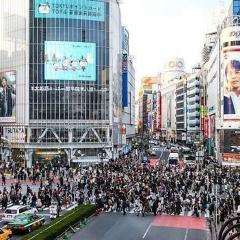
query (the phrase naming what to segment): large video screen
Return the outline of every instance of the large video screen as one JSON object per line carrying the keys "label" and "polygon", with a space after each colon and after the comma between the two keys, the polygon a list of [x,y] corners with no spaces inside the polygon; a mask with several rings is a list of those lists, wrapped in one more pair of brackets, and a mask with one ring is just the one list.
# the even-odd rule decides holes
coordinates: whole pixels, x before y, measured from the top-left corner
{"label": "large video screen", "polygon": [[96,43],[75,42],[53,41],[45,41],[44,73],[45,80],[71,80],[92,81],[96,81]]}
{"label": "large video screen", "polygon": [[79,19],[95,21],[104,21],[105,10],[104,6],[104,2],[89,0],[39,0],[35,0],[35,18],[60,18],[75,19]]}
{"label": "large video screen", "polygon": [[15,122],[16,114],[16,71],[3,71],[1,72],[0,73],[0,123],[2,123]]}
{"label": "large video screen", "polygon": [[227,120],[240,120],[240,100],[239,96],[240,82],[240,59],[239,52],[240,48],[231,49],[225,50],[224,51],[224,119]]}
{"label": "large video screen", "polygon": [[222,137],[223,138],[221,142],[222,148],[223,157],[223,161],[226,163],[240,163],[240,130],[238,129],[234,129],[236,130],[224,130],[224,133]]}

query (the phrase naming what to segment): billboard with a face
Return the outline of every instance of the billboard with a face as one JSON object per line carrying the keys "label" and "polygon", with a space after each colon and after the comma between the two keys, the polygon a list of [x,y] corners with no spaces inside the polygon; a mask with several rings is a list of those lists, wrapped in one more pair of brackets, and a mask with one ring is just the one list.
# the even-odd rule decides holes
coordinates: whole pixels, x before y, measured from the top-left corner
{"label": "billboard with a face", "polygon": [[240,27],[230,27],[223,30],[221,37],[222,41],[222,68],[223,88],[224,86],[223,93],[223,114],[224,120],[229,120],[240,121],[240,40]]}
{"label": "billboard with a face", "polygon": [[0,71],[0,123],[2,123],[15,122],[16,116],[16,71],[8,70],[10,71]]}

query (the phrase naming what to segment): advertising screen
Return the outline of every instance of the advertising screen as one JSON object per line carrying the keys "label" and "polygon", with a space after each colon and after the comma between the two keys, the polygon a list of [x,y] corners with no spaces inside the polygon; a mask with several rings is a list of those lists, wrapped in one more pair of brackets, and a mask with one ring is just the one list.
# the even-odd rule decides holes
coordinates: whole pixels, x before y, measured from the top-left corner
{"label": "advertising screen", "polygon": [[0,72],[0,123],[9,122],[15,122],[16,110],[16,71],[2,71],[4,72]]}
{"label": "advertising screen", "polygon": [[240,120],[240,66],[240,46],[239,49],[229,49],[224,51],[224,118],[225,120],[229,119],[234,120]]}
{"label": "advertising screen", "polygon": [[225,130],[223,136],[223,147],[222,151],[223,155],[223,160],[225,163],[226,164],[240,164],[240,130]]}
{"label": "advertising screen", "polygon": [[239,42],[240,38],[240,26],[234,26],[223,29],[221,37],[222,53],[222,69],[223,87],[224,85],[223,94],[223,115],[225,121],[240,121],[240,46]]}
{"label": "advertising screen", "polygon": [[45,80],[77,80],[92,81],[96,81],[96,43],[74,42],[52,41],[45,41],[44,72]]}
{"label": "advertising screen", "polygon": [[35,18],[58,18],[77,19],[97,21],[104,21],[105,10],[104,6],[104,2],[89,0],[77,0],[79,1],[73,0],[35,0]]}

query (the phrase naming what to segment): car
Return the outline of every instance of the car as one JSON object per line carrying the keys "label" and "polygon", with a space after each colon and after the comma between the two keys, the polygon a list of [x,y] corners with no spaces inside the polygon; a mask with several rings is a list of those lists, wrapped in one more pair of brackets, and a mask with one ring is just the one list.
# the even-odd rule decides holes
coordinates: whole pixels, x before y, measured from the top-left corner
{"label": "car", "polygon": [[177,153],[170,153],[168,158],[167,163],[169,165],[178,165],[179,163],[179,154]]}
{"label": "car", "polygon": [[195,165],[196,163],[196,157],[192,155],[188,156],[185,156],[183,161],[185,161],[183,162],[187,165]]}
{"label": "car", "polygon": [[170,148],[170,152],[173,153],[178,153],[179,151],[178,147],[173,146]]}
{"label": "car", "polygon": [[8,207],[5,211],[2,218],[3,221],[8,222],[10,221],[20,214],[25,213],[37,213],[37,209],[35,208],[30,208],[29,206],[19,205],[13,205],[15,206]]}
{"label": "car", "polygon": [[149,163],[149,159],[147,155],[143,155],[142,158],[141,162],[142,160],[142,163]]}
{"label": "car", "polygon": [[157,155],[155,151],[151,149],[149,153],[151,156],[156,156]]}
{"label": "car", "polygon": [[231,146],[231,152],[238,153],[240,153],[240,146]]}
{"label": "car", "polygon": [[9,240],[12,235],[12,231],[9,229],[0,229],[0,240]]}
{"label": "car", "polygon": [[45,217],[42,215],[38,215],[30,213],[25,213],[17,216],[7,224],[7,229],[9,229],[13,232],[28,232],[28,233],[40,227],[44,224],[45,220]]}

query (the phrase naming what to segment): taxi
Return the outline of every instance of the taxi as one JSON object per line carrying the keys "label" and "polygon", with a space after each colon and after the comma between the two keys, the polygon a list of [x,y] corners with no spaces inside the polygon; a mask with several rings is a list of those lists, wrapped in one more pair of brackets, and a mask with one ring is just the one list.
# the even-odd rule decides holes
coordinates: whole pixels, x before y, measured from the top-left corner
{"label": "taxi", "polygon": [[32,213],[27,213],[25,214],[21,214],[17,216],[11,221],[8,223],[7,228],[8,229],[9,229],[13,232],[30,232],[40,227],[44,224],[45,220],[45,217],[41,215],[31,214]]}
{"label": "taxi", "polygon": [[0,229],[0,240],[9,240],[12,234],[12,231],[9,229]]}

